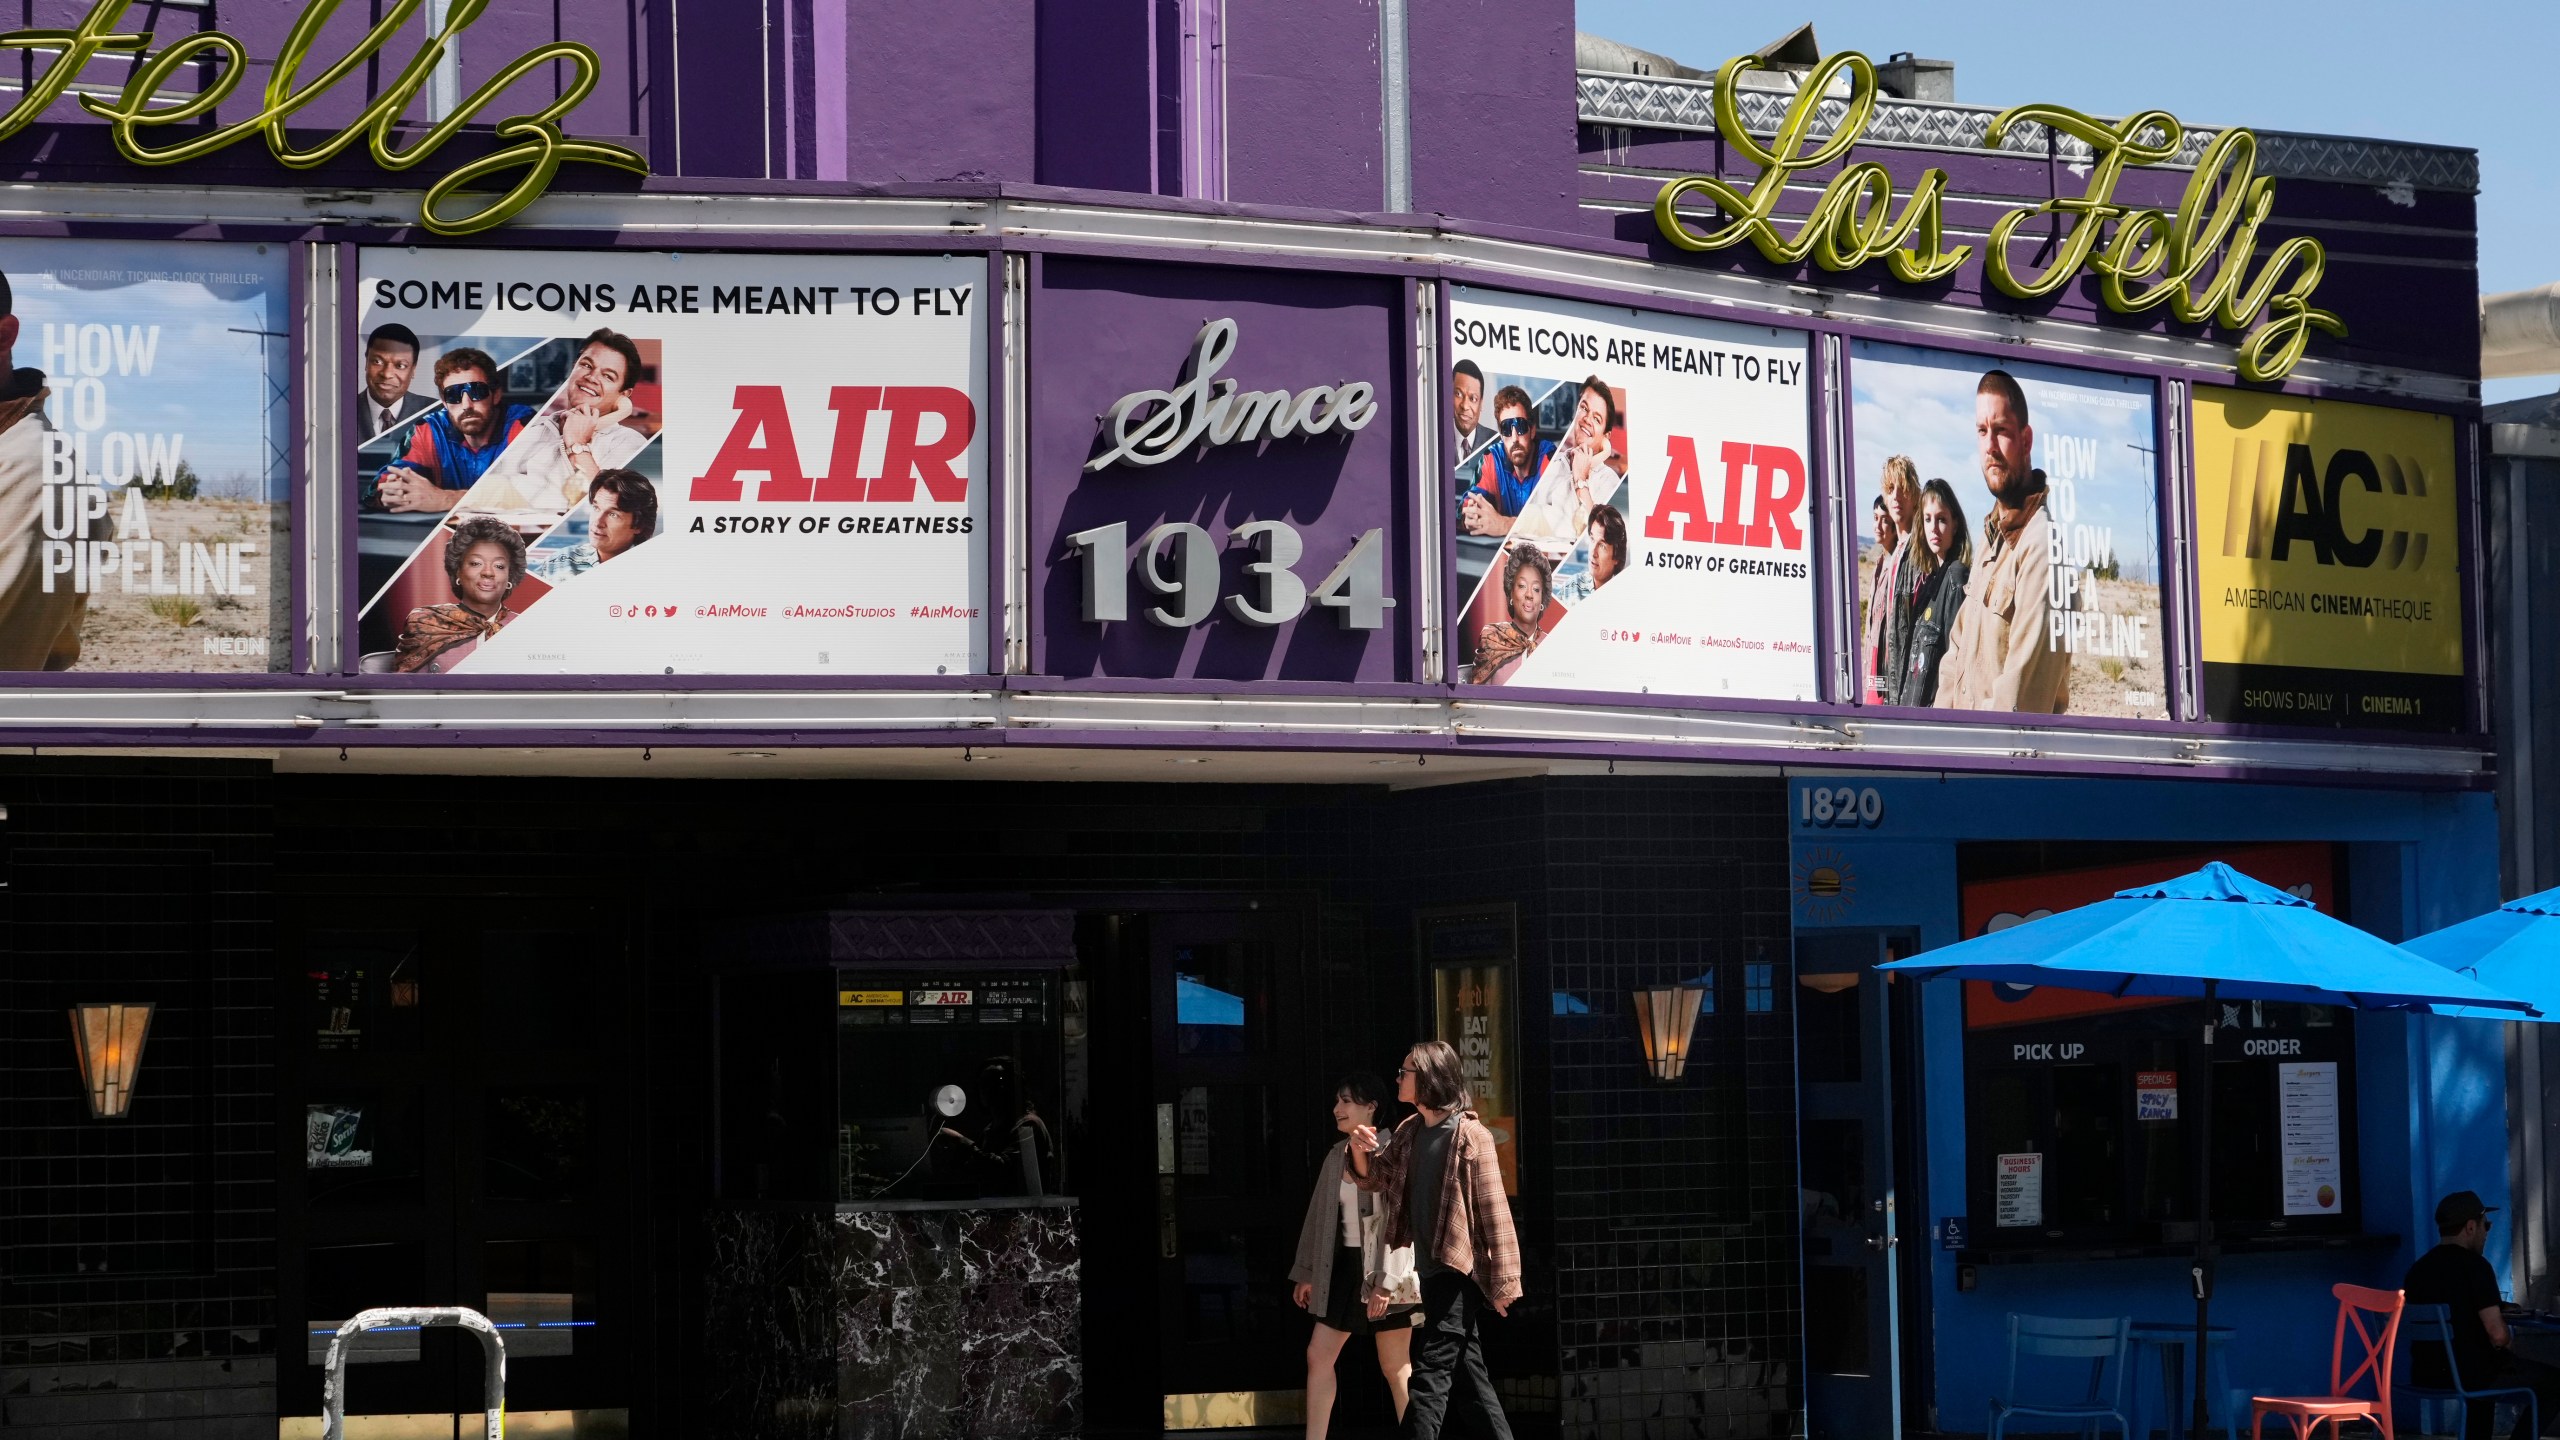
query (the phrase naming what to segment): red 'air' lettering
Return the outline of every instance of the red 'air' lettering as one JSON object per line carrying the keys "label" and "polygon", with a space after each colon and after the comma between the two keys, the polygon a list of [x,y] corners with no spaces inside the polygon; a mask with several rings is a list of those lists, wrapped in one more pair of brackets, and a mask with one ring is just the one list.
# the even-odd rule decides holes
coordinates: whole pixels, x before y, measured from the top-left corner
{"label": "red 'air' lettering", "polygon": [[807,500],[810,482],[801,469],[787,407],[780,386],[740,384],[733,393],[737,419],[705,473],[692,480],[689,498],[695,501],[737,501],[743,497],[742,472],[760,472],[768,478],[758,487],[760,500]]}
{"label": "red 'air' lettering", "polygon": [[[1808,496],[1804,460],[1794,450],[1773,446],[1750,446],[1751,462],[1757,474],[1753,520],[1747,544],[1758,549],[1771,546],[1773,537],[1782,549],[1800,550],[1803,535],[1796,519]],[[1728,479],[1728,510],[1737,488],[1734,477]],[[1737,447],[1727,445],[1728,456]]]}
{"label": "red 'air' lettering", "polygon": [[838,387],[829,390],[829,407],[837,414],[828,474],[817,480],[814,498],[820,502],[860,501],[866,498],[866,484],[857,472],[870,412],[880,406],[882,391],[880,387]]}
{"label": "red 'air' lettering", "polygon": [[[881,476],[871,483],[869,497],[872,501],[912,502],[919,479],[933,501],[959,504],[967,500],[969,480],[955,471],[952,462],[962,456],[975,436],[975,405],[964,391],[948,387],[892,387],[882,390],[882,406],[891,414]],[[922,438],[924,416],[929,414],[941,417],[942,432],[930,442]]]}
{"label": "red 'air' lettering", "polygon": [[1719,448],[1725,471],[1721,520],[1714,528],[1711,542],[1724,545],[1766,544],[1765,540],[1749,540],[1746,528],[1741,522],[1741,509],[1745,472],[1751,462],[1753,447],[1742,442],[1726,441]]}
{"label": "red 'air' lettering", "polygon": [[1669,465],[1654,508],[1644,521],[1644,534],[1651,539],[1673,539],[1673,517],[1681,519],[1680,540],[1706,542],[1713,528],[1707,518],[1706,504],[1693,440],[1684,436],[1671,436],[1666,446]]}

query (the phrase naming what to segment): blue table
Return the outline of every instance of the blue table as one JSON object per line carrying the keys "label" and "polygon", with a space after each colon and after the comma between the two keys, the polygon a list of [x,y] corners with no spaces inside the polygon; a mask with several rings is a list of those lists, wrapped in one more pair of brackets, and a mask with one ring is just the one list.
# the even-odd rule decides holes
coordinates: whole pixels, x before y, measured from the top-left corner
{"label": "blue table", "polygon": [[[2171,1440],[2184,1440],[2192,1406],[2186,1386],[2193,1370],[2186,1349],[2194,1341],[2195,1327],[2192,1322],[2134,1321],[2129,1328],[2133,1434],[2136,1440],[2146,1440],[2153,1429],[2141,1382],[2142,1358],[2146,1352],[2156,1355],[2161,1377],[2160,1393],[2166,1410],[2166,1432]],[[2242,1426],[2233,1411],[2226,1362],[2227,1349],[2235,1334],[2233,1327],[2214,1325],[2207,1330],[2207,1364],[2213,1392],[2208,1398],[2209,1411],[2220,1409],[2227,1432],[2236,1439]]]}

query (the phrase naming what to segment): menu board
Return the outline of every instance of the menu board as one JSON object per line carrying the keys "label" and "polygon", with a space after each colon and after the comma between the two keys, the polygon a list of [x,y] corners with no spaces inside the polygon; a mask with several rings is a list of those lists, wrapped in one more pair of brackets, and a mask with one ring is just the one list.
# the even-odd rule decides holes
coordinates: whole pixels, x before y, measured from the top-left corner
{"label": "menu board", "polygon": [[846,1023],[867,1026],[966,1025],[1037,1026],[1047,1024],[1049,992],[1047,978],[1036,975],[914,978],[840,975],[837,989],[840,1014]]}
{"label": "menu board", "polygon": [[2335,1061],[2283,1063],[2279,1066],[2280,1154],[2282,1169],[2282,1203],[2285,1216],[2341,1214],[2343,1195],[2337,1067]]}

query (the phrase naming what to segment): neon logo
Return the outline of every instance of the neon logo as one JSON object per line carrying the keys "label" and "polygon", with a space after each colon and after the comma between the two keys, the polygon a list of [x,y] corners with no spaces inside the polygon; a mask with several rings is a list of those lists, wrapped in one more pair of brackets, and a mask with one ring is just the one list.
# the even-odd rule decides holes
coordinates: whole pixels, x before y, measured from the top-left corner
{"label": "neon logo", "polygon": [[[293,117],[376,57],[415,16],[424,0],[391,0],[381,18],[352,50],[306,80],[302,72],[310,51],[341,0],[310,0],[275,58],[259,113],[213,130],[191,128],[229,98],[251,68],[245,45],[225,31],[199,31],[152,53],[153,33],[114,30],[133,0],[98,0],[75,29],[25,29],[0,33],[0,48],[56,52],[15,105],[0,117],[0,141],[21,131],[69,88],[96,54],[118,52],[134,59],[127,83],[118,97],[82,94],[78,103],[106,122],[118,152],[137,165],[167,165],[196,160],[258,135],[281,165],[309,169],[334,160],[363,137],[377,166],[402,172],[421,163],[517,81],[555,61],[567,62],[571,74],[555,100],[537,111],[496,122],[497,148],[458,166],[428,187],[421,208],[421,225],[438,236],[463,236],[501,225],[546,192],[564,163],[598,164],[646,175],[647,160],[624,146],[565,137],[558,122],[587,98],[602,73],[592,48],[559,40],[531,49],[508,64],[405,147],[393,138],[403,113],[427,84],[447,50],[485,11],[490,0],[452,0],[444,23],[359,115],[334,135],[306,148],[295,145],[286,128]],[[514,184],[475,209],[447,210],[469,188],[513,173]],[[216,62],[199,91],[160,104],[162,87],[205,62]],[[150,129],[174,125],[191,127],[179,143],[157,148],[146,139]]]}
{"label": "neon logo", "polygon": [[[2110,125],[2060,106],[2033,104],[2006,109],[1991,120],[1984,144],[1995,149],[2012,126],[2036,123],[2086,143],[2094,153],[2084,193],[2006,212],[1993,224],[1982,263],[1989,285],[2014,299],[2031,300],[2056,294],[2084,270],[2096,276],[2101,303],[2123,315],[2165,306],[2179,322],[2250,331],[2239,347],[2237,372],[2250,382],[2281,379],[2300,361],[2313,330],[2345,336],[2340,318],[2309,303],[2325,272],[2325,249],[2313,237],[2293,236],[2276,245],[2252,273],[2259,232],[2273,207],[2273,178],[2254,175],[2257,140],[2248,130],[2223,130],[2206,146],[2179,205],[2171,211],[2126,206],[2112,196],[2127,166],[2163,162],[2179,153],[2186,129],[2166,111],[2149,110]],[[1774,218],[1785,191],[1812,183],[1798,177],[1842,162],[1859,142],[1873,113],[1878,90],[1873,65],[1864,55],[1845,51],[1828,57],[1804,79],[1768,146],[1749,133],[1739,112],[1739,76],[1764,64],[1754,56],[1735,57],[1720,70],[1712,96],[1715,125],[1727,144],[1763,172],[1747,190],[1706,174],[1666,182],[1653,204],[1657,228],[1674,247],[1705,253],[1748,242],[1773,264],[1847,271],[1880,259],[1898,281],[1917,285],[1943,279],[1961,269],[1974,248],[1943,240],[1944,169],[1926,168],[1897,211],[1891,174],[1874,161],[1845,164],[1822,188],[1809,214],[1788,235]],[[2070,222],[2052,260],[2039,275],[2023,274],[2010,258],[2010,242],[2020,226],[2047,215]],[[1850,95],[1832,136],[1806,150],[1819,108],[1844,70]],[[1678,212],[1678,202],[1694,194],[1714,203],[1716,224]]]}

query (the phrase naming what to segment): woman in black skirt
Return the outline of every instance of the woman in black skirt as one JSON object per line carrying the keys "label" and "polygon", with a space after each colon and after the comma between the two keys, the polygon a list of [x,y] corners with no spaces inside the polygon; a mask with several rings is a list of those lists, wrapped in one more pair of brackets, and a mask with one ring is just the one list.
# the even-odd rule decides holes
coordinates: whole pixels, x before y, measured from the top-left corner
{"label": "woman in black skirt", "polygon": [[1374,1125],[1387,1090],[1379,1078],[1364,1072],[1346,1076],[1336,1087],[1332,1113],[1337,1130],[1346,1136],[1325,1155],[1307,1212],[1291,1274],[1295,1302],[1316,1318],[1308,1352],[1306,1440],[1325,1440],[1336,1395],[1335,1364],[1344,1345],[1355,1333],[1375,1336],[1380,1367],[1392,1393],[1399,1420],[1406,1406],[1412,1329],[1420,1314],[1419,1284],[1410,1246],[1388,1251],[1383,1247],[1379,1198],[1352,1185],[1346,1167],[1347,1136],[1358,1126]]}

